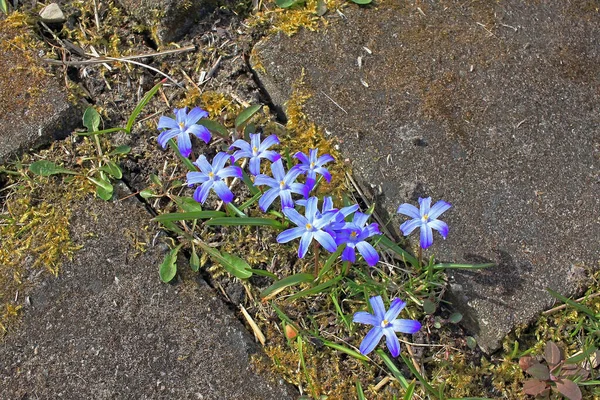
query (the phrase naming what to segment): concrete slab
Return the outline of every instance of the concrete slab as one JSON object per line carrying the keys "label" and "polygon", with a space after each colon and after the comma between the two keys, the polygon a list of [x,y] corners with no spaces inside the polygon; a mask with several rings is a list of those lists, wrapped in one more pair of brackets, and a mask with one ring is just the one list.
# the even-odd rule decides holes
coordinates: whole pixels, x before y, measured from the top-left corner
{"label": "concrete slab", "polygon": [[80,125],[83,108],[70,103],[64,86],[39,63],[37,54],[27,34],[28,26],[5,20],[0,23],[0,50],[3,54],[0,58],[0,94],[0,142],[0,164],[5,163],[13,156],[48,143],[53,140],[63,138],[70,134],[74,128]]}
{"label": "concrete slab", "polygon": [[[156,232],[149,224],[149,215],[135,198],[108,203],[94,198],[74,205],[71,227],[73,240],[84,247],[66,264],[58,278],[47,280],[29,294],[32,304],[24,311],[24,320],[17,332],[10,333],[0,345],[0,399],[31,398],[108,399],[118,398],[225,399],[292,399],[297,397],[295,390],[275,377],[258,374],[252,366],[251,355],[260,353],[260,349],[243,326],[209,286],[199,278],[196,282],[189,279],[174,285],[163,284],[159,281],[157,269],[165,254],[166,245],[151,245]],[[190,269],[184,263],[180,269]]]}
{"label": "concrete slab", "polygon": [[251,63],[275,104],[284,107],[294,84],[304,71],[305,88],[313,93],[306,105],[306,115],[337,138],[342,152],[350,161],[360,185],[375,200],[396,231],[404,219],[394,214],[399,204],[427,196],[448,201],[454,205],[443,217],[451,229],[446,241],[435,235],[432,251],[442,261],[498,263],[496,268],[476,273],[458,272],[450,274],[450,297],[485,351],[492,351],[515,325],[528,322],[554,301],[545,291],[546,286],[571,296],[582,283],[584,269],[600,268],[600,46],[600,12],[588,1],[523,2],[516,0],[497,1],[449,1],[420,3],[419,8],[409,2],[384,2],[379,7],[345,9],[345,19],[335,14],[322,33],[303,32],[290,38],[279,34],[258,45]]}

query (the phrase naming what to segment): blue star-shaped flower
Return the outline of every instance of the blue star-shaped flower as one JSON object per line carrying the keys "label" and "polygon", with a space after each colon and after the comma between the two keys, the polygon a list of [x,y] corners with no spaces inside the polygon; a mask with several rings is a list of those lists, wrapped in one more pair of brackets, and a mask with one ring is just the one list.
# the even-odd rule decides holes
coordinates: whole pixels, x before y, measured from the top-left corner
{"label": "blue star-shaped flower", "polygon": [[405,236],[409,235],[415,228],[420,227],[420,245],[422,249],[426,249],[433,244],[433,236],[432,229],[437,230],[445,240],[449,229],[446,223],[436,218],[451,207],[451,204],[441,200],[431,207],[431,197],[418,199],[420,207],[419,209],[412,205],[407,203],[401,204],[396,212],[411,217],[412,219],[403,223],[399,228]]}
{"label": "blue star-shaped flower", "polygon": [[261,144],[260,137],[260,133],[254,134],[250,133],[250,143],[249,143],[242,139],[238,139],[231,145],[229,149],[238,148],[233,155],[235,162],[242,158],[249,158],[249,170],[252,175],[256,175],[260,174],[260,159],[265,158],[273,162],[275,162],[281,158],[280,154],[272,150],[268,150],[270,146],[281,143],[276,135],[269,135]]}
{"label": "blue star-shaped flower", "polygon": [[305,197],[308,197],[308,193],[313,189],[316,183],[316,178],[317,174],[322,175],[329,183],[331,180],[331,173],[322,165],[335,160],[330,154],[325,154],[317,158],[318,149],[309,149],[309,155],[298,151],[293,157],[298,159],[301,162],[292,168],[297,169],[306,175]]}
{"label": "blue star-shaped flower", "polygon": [[306,201],[305,217],[293,208],[284,208],[283,213],[298,227],[285,230],[277,236],[277,243],[286,243],[296,238],[300,237],[300,244],[298,250],[298,257],[302,259],[307,252],[310,244],[314,238],[326,249],[331,252],[335,252],[337,248],[335,241],[331,235],[322,229],[335,217],[337,210],[332,210],[323,214],[319,213],[317,208],[318,198],[312,197]]}
{"label": "blue star-shaped flower", "polygon": [[160,130],[166,129],[159,134],[158,139],[159,144],[165,149],[168,141],[173,138],[177,137],[177,145],[182,156],[187,157],[191,154],[192,148],[189,134],[192,134],[207,143],[211,140],[211,132],[204,126],[196,124],[200,119],[208,117],[208,113],[197,106],[187,113],[187,107],[179,109],[175,108],[174,112],[176,119],[169,118],[161,115],[157,128]]}
{"label": "blue star-shaped flower", "polygon": [[275,162],[271,164],[271,168],[273,177],[262,174],[257,175],[254,182],[255,186],[266,185],[272,188],[265,192],[259,200],[259,207],[265,213],[269,207],[276,198],[280,196],[282,211],[289,207],[295,207],[290,193],[303,194],[304,185],[296,182],[296,178],[302,173],[298,170],[291,169],[286,175],[281,158]]}
{"label": "blue star-shaped flower", "polygon": [[356,258],[354,250],[358,250],[369,266],[373,266],[377,264],[379,260],[379,255],[371,244],[367,243],[366,239],[372,236],[380,234],[377,223],[372,223],[366,227],[365,225],[370,215],[359,212],[355,212],[352,222],[346,223],[343,229],[339,230],[336,234],[336,242],[338,245],[346,243],[346,247],[342,253],[342,261],[349,261],[354,264]]}
{"label": "blue star-shaped flower", "polygon": [[421,329],[421,323],[415,320],[401,319],[397,319],[397,317],[406,304],[398,298],[393,299],[387,312],[385,310],[383,301],[381,296],[370,297],[369,301],[375,314],[362,311],[354,314],[353,321],[363,324],[373,325],[373,327],[367,334],[361,343],[359,350],[361,354],[365,355],[371,352],[377,345],[383,336],[386,335],[386,344],[393,357],[397,357],[400,352],[400,344],[395,332],[411,334],[415,333]]}
{"label": "blue star-shaped flower", "polygon": [[200,203],[204,203],[208,197],[211,187],[220,199],[226,203],[232,202],[234,195],[223,180],[224,178],[233,177],[242,178],[242,171],[240,167],[234,166],[224,167],[226,162],[231,159],[231,155],[221,152],[215,156],[211,165],[202,154],[194,164],[199,168],[201,172],[187,172],[187,183],[190,187],[195,184],[202,184],[194,191],[193,199]]}

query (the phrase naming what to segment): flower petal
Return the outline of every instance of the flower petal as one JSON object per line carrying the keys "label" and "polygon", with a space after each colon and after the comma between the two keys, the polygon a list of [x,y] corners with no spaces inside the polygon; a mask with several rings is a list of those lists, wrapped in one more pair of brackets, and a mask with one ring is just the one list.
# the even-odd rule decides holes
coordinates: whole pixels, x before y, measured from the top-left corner
{"label": "flower petal", "polygon": [[213,184],[213,181],[207,181],[200,186],[196,188],[196,189],[193,196],[194,200],[202,204],[205,202],[209,194],[211,188]]}
{"label": "flower petal", "polygon": [[390,304],[390,308],[388,310],[385,314],[385,318],[387,321],[391,321],[396,319],[399,314],[406,305],[406,302],[404,302],[400,299],[398,298],[394,298]]}
{"label": "flower petal", "polygon": [[373,351],[378,344],[381,339],[383,335],[383,331],[381,327],[376,326],[370,330],[362,341],[359,349],[361,354],[366,355]]}
{"label": "flower petal", "polygon": [[403,204],[398,207],[397,212],[398,213],[399,213],[415,219],[420,219],[421,217],[420,212],[419,214],[419,209],[413,205],[406,203]]}
{"label": "flower petal", "polygon": [[352,263],[354,263],[356,259],[354,247],[349,246],[345,246],[347,247],[343,250],[341,257],[342,261],[348,261]]}
{"label": "flower petal", "polygon": [[215,175],[222,179],[225,178],[233,177],[241,179],[243,176],[242,170],[240,167],[236,166],[229,166],[219,170]]}
{"label": "flower petal", "polygon": [[180,152],[183,157],[188,158],[190,155],[192,150],[192,146],[190,138],[188,134],[184,132],[181,132],[177,137],[177,144]]}
{"label": "flower petal", "polygon": [[209,180],[209,178],[207,174],[203,172],[196,172],[192,171],[187,173],[186,178],[187,182],[185,183],[189,185],[197,184],[201,184]]}
{"label": "flower petal", "polygon": [[161,130],[165,128],[174,129],[179,129],[179,126],[177,122],[173,119],[165,116],[161,116],[159,119],[158,126],[157,124],[157,129]]}
{"label": "flower petal", "polygon": [[207,173],[213,171],[213,169],[210,163],[209,163],[204,155],[201,155],[196,161],[195,163],[198,168],[203,172]]}
{"label": "flower petal", "polygon": [[435,219],[441,215],[444,212],[450,208],[451,208],[451,204],[443,200],[439,200],[441,201],[436,202],[433,207],[432,206],[428,214],[430,219]]}
{"label": "flower petal", "polygon": [[362,241],[355,244],[357,249],[369,266],[373,266],[377,264],[379,260],[379,256],[378,254],[372,245],[364,241]]}
{"label": "flower petal", "polygon": [[283,210],[282,210],[288,219],[298,226],[303,228],[304,230],[308,222],[309,221],[296,210],[293,208],[287,208]]}
{"label": "flower petal", "polygon": [[326,168],[322,167],[318,167],[314,169],[315,172],[321,174],[327,182],[330,182],[331,180],[331,175],[329,171]]}
{"label": "flower petal", "polygon": [[261,157],[264,158],[265,158],[272,162],[276,162],[277,160],[281,159],[281,155],[275,151],[270,150],[266,150],[261,153]]}
{"label": "flower petal", "polygon": [[317,211],[318,211],[317,206],[318,201],[317,197],[310,197],[307,202],[306,204],[305,215],[307,220],[312,223],[315,219]]}
{"label": "flower petal", "polygon": [[271,167],[273,178],[279,182],[280,181],[285,179],[285,172],[282,161],[281,159],[271,164]]}
{"label": "flower petal", "polygon": [[279,190],[279,182],[278,182],[273,178],[267,175],[263,174],[258,174],[260,175],[256,175],[254,183],[255,186],[261,186],[265,185],[275,189]]}
{"label": "flower petal", "polygon": [[299,237],[303,235],[306,231],[307,230],[303,227],[296,227],[285,230],[278,235],[276,239],[278,243],[286,243]]}
{"label": "flower petal", "polygon": [[306,154],[301,152],[296,152],[293,157],[297,159],[303,164],[310,164],[310,162]]}
{"label": "flower petal", "polygon": [[233,142],[229,149],[236,148],[247,152],[251,155],[245,157],[251,157],[252,151],[251,145],[249,143],[242,139],[237,139],[237,140]]}
{"label": "flower petal", "polygon": [[312,232],[305,231],[305,232],[301,237],[299,246],[298,251],[298,256],[299,258],[303,258],[306,254],[314,236]]}
{"label": "flower petal", "polygon": [[264,212],[266,212],[275,199],[279,196],[280,191],[279,188],[272,188],[263,194],[259,200],[259,205],[260,209]]}
{"label": "flower petal", "polygon": [[406,319],[396,319],[391,322],[394,331],[409,334],[413,334],[420,330],[421,324],[419,321]]}
{"label": "flower petal", "polygon": [[334,157],[329,154],[324,154],[317,159],[316,165],[321,166],[325,164],[326,163],[334,161]]}
{"label": "flower petal", "polygon": [[207,144],[210,142],[212,136],[209,130],[205,127],[201,125],[194,124],[189,127],[186,131],[186,133],[190,133],[197,137],[203,141]]}
{"label": "flower petal", "polygon": [[332,236],[328,233],[323,231],[314,231],[313,234],[314,238],[326,249],[330,252],[334,253],[337,249],[337,245],[334,240]]}
{"label": "flower petal", "polygon": [[414,231],[414,229],[421,226],[421,221],[419,218],[415,218],[404,222],[400,227],[400,229],[405,237],[406,236],[407,236]]}
{"label": "flower petal", "polygon": [[369,313],[364,311],[359,311],[361,312],[356,312],[353,317],[353,322],[358,323],[372,325],[377,327],[380,323],[375,316]]}
{"label": "flower petal", "polygon": [[382,329],[386,337],[386,344],[390,352],[393,357],[397,357],[400,353],[400,344],[398,338],[393,330],[388,328],[389,329]]}
{"label": "flower petal", "polygon": [[277,136],[273,134],[264,139],[262,143],[259,148],[260,151],[265,151],[270,147],[274,145],[280,144],[280,142]]}
{"label": "flower petal", "polygon": [[428,222],[428,226],[432,228],[433,229],[437,230],[444,239],[447,237],[449,229],[447,224],[444,222],[438,219]]}
{"label": "flower petal", "polygon": [[433,242],[433,236],[432,229],[429,225],[425,224],[421,226],[420,235],[420,245],[422,249],[425,249],[431,246]]}
{"label": "flower petal", "polygon": [[431,201],[431,197],[426,197],[428,198],[419,198],[418,201],[420,206],[419,211],[420,209],[420,216],[428,215],[430,211]]}
{"label": "flower petal", "polygon": [[234,196],[233,194],[226,184],[222,181],[216,181],[213,185],[213,189],[218,196],[222,201],[226,203],[230,203],[233,200]]}
{"label": "flower petal", "polygon": [[258,157],[254,157],[250,158],[249,166],[249,170],[252,175],[256,175],[255,176],[260,174],[260,158]]}
{"label": "flower petal", "polygon": [[173,138],[177,136],[180,132],[181,131],[177,128],[178,129],[171,129],[163,132],[159,134],[157,140],[159,144],[162,148],[166,148],[167,144],[168,141]]}
{"label": "flower petal", "polygon": [[223,152],[218,152],[213,159],[212,164],[213,172],[217,175],[222,168],[223,170],[223,168],[227,161],[229,161],[231,156],[227,153]]}
{"label": "flower petal", "polygon": [[359,212],[355,212],[353,216],[353,218],[352,222],[356,225],[361,228],[364,227],[364,226],[367,221],[370,215]]}
{"label": "flower petal", "polygon": [[279,195],[281,203],[281,207],[282,209],[294,207],[294,202],[291,196],[291,194],[289,190],[280,190]]}
{"label": "flower petal", "polygon": [[383,301],[381,296],[374,296],[369,299],[372,308],[375,315],[378,319],[380,322],[384,320],[385,314],[385,309]]}
{"label": "flower petal", "polygon": [[209,116],[208,112],[207,112],[199,107],[194,107],[189,113],[186,117],[186,125],[190,126],[191,125],[195,124],[202,118],[206,118]]}

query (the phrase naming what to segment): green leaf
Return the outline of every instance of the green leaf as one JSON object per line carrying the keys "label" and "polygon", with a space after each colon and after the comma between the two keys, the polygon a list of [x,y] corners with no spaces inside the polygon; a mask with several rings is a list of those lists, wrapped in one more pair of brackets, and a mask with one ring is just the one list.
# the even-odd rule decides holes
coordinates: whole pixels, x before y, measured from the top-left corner
{"label": "green leaf", "polygon": [[437,397],[437,392],[429,383],[419,372],[415,367],[410,359],[409,359],[403,354],[401,354],[401,357],[408,368],[422,385],[426,390],[427,392],[436,397]]}
{"label": "green leaf", "polygon": [[177,261],[177,255],[181,245],[179,245],[168,252],[165,257],[161,265],[160,264],[159,272],[160,278],[162,282],[167,283],[171,281],[175,277],[177,270],[176,259]]}
{"label": "green leaf", "polygon": [[287,299],[290,301],[292,301],[302,297],[320,293],[324,291],[335,284],[340,281],[343,277],[341,274],[332,279],[315,286],[311,288],[306,289],[294,294]]}
{"label": "green leaf", "polygon": [[87,132],[81,132],[76,135],[81,136],[90,136],[103,134],[117,132],[122,131],[126,132],[125,128],[117,127],[115,128],[111,128],[103,130]]}
{"label": "green leaf", "polygon": [[589,347],[584,350],[584,351],[569,358],[565,361],[565,364],[573,364],[581,362],[585,360],[587,360],[590,355],[598,350],[596,347]]}
{"label": "green leaf", "polygon": [[176,202],[179,207],[185,212],[195,212],[202,211],[202,205],[190,197],[181,197],[176,199]]}
{"label": "green leaf", "polygon": [[385,235],[378,236],[378,242],[387,248],[393,251],[397,254],[403,259],[410,264],[416,267],[419,263],[416,258],[403,249],[391,240]]}
{"label": "green leaf", "polygon": [[477,343],[476,339],[471,336],[468,336],[466,339],[466,343],[468,347],[472,350],[476,349]]}
{"label": "green leaf", "polygon": [[108,201],[112,200],[113,192],[112,185],[110,190],[108,190],[102,187],[98,186],[96,188],[96,192],[97,196],[103,200]]}
{"label": "green leaf", "polygon": [[423,302],[423,309],[426,314],[433,314],[436,310],[437,306],[436,303],[429,299],[425,299]]}
{"label": "green leaf", "polygon": [[0,10],[6,15],[8,15],[8,6],[5,0],[0,0]]}
{"label": "green leaf", "polygon": [[317,281],[320,281],[323,276],[331,269],[334,263],[339,257],[342,252],[345,248],[345,246],[338,246],[337,250],[329,256],[326,262],[323,266],[319,272],[317,279]]}
{"label": "green leaf", "polygon": [[288,8],[292,6],[296,3],[296,0],[276,0],[277,7],[278,6],[282,8]]}
{"label": "green leaf", "polygon": [[113,186],[103,177],[101,176],[97,178],[93,177],[88,177],[88,179],[98,187],[100,187],[106,191],[107,192],[111,192],[111,194],[113,190]]}
{"label": "green leaf", "polygon": [[276,229],[283,229],[283,225],[279,221],[267,218],[253,217],[242,218],[236,217],[222,217],[220,218],[214,218],[207,221],[203,224],[210,226],[268,226],[272,227]]}
{"label": "green leaf", "polygon": [[157,222],[176,221],[188,220],[205,219],[220,217],[226,216],[225,212],[208,210],[209,211],[198,211],[178,213],[172,213],[162,214],[152,219]]}
{"label": "green leaf", "polygon": [[262,108],[262,104],[258,104],[249,107],[243,110],[237,117],[235,121],[235,127],[236,129],[243,125],[257,112]]}
{"label": "green leaf", "polygon": [[146,199],[150,198],[155,195],[154,194],[152,190],[148,188],[145,189],[139,192],[139,194],[142,198]]}
{"label": "green leaf", "polygon": [[221,124],[212,120],[206,118],[202,118],[198,123],[203,126],[206,127],[209,131],[214,132],[225,138],[229,137],[229,132],[227,128]]}
{"label": "green leaf", "polygon": [[298,273],[300,274],[295,274],[282,279],[276,282],[264,290],[260,293],[260,297],[264,299],[273,297],[279,293],[287,287],[299,285],[299,284],[312,282],[314,280],[314,276],[309,273]]}
{"label": "green leaf", "polygon": [[451,314],[449,318],[448,319],[450,323],[456,324],[460,322],[463,318],[463,316],[461,313],[456,312],[452,314]]}
{"label": "green leaf", "polygon": [[356,380],[355,387],[356,385],[357,399],[360,400],[366,400],[361,384],[359,380]]}
{"label": "green leaf", "polygon": [[88,132],[93,132],[98,130],[101,120],[99,113],[92,107],[88,107],[85,111],[83,115],[83,124],[88,130]]}
{"label": "green leaf", "polygon": [[392,374],[399,382],[403,389],[408,389],[409,385],[407,381],[404,377],[400,371],[387,354],[381,349],[377,349],[376,352],[383,361]]}
{"label": "green leaf", "polygon": [[326,1],[324,0],[318,0],[317,2],[316,11],[316,15],[318,16],[322,16],[326,14],[328,10],[327,7]]}
{"label": "green leaf", "polygon": [[150,174],[150,178],[149,176],[151,182],[158,186],[162,186],[162,183],[159,177],[155,174]]}
{"label": "green leaf", "polygon": [[190,265],[191,269],[195,272],[199,272],[198,271],[200,267],[200,262],[199,257],[194,249],[192,252],[192,254],[190,260]]}
{"label": "green leaf", "polygon": [[164,82],[164,80],[157,84],[145,94],[133,111],[128,120],[125,129],[126,133],[131,133],[132,128],[135,120],[142,110],[143,108],[151,99],[158,91]]}
{"label": "green leaf", "polygon": [[269,277],[270,278],[275,279],[279,278],[274,274],[268,271],[261,269],[253,269],[251,268],[250,270],[253,274],[261,276]]}
{"label": "green leaf", "polygon": [[370,4],[373,1],[371,0],[350,0],[357,4],[362,5]]}
{"label": "green leaf", "polygon": [[527,369],[526,372],[532,376],[533,377],[537,379],[545,381],[550,379],[550,376],[549,369],[547,366],[540,363],[536,363]]}
{"label": "green leaf", "polygon": [[480,269],[489,268],[494,266],[497,265],[493,263],[475,264],[468,264],[448,263],[439,263],[433,266],[433,268],[437,270],[454,269]]}
{"label": "green leaf", "polygon": [[354,350],[338,344],[336,343],[321,339],[322,343],[327,346],[334,349],[342,352],[362,361],[367,361],[370,359],[369,358]]}
{"label": "green leaf", "polygon": [[120,168],[116,163],[112,161],[108,161],[105,165],[100,168],[100,170],[105,172],[107,173],[116,179],[121,179],[122,177],[122,172]]}
{"label": "green leaf", "polygon": [[416,387],[416,381],[413,380],[410,384],[408,388],[406,390],[403,400],[410,400],[413,398],[415,389]]}
{"label": "green leaf", "polygon": [[232,275],[241,279],[246,279],[252,276],[251,268],[246,262],[245,260],[227,253],[221,253],[216,249],[209,246],[203,242],[199,241],[195,243],[205,251],[215,261],[222,265],[224,269]]}
{"label": "green leaf", "polygon": [[122,155],[129,154],[131,151],[131,147],[126,145],[121,145],[109,152],[108,155]]}
{"label": "green leaf", "polygon": [[60,173],[76,175],[78,174],[75,172],[59,166],[52,162],[47,160],[40,160],[33,163],[29,166],[29,170],[36,175],[43,176],[48,176],[56,174],[62,174]]}
{"label": "green leaf", "polygon": [[595,319],[599,319],[600,315],[596,314],[594,311],[589,308],[562,295],[549,288],[545,288],[551,295],[559,300],[588,315]]}

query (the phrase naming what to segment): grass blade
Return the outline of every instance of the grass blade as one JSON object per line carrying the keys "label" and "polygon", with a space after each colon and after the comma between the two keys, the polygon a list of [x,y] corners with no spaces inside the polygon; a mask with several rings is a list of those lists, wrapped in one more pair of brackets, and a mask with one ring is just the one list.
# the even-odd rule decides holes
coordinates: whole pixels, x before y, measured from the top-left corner
{"label": "grass blade", "polygon": [[419,372],[415,367],[412,362],[412,361],[407,358],[404,354],[401,354],[401,357],[406,365],[413,374],[430,394],[436,397],[440,396],[439,395],[438,391],[435,390]]}
{"label": "grass blade", "polygon": [[209,131],[214,132],[218,134],[224,138],[228,138],[229,134],[229,133],[226,127],[219,123],[212,120],[205,118],[203,118],[197,123],[207,128]]}
{"label": "grass blade", "polygon": [[323,292],[326,289],[334,285],[344,277],[340,275],[339,276],[320,284],[308,289],[303,290],[289,297],[287,300],[292,301],[302,297]]}
{"label": "grass blade", "polygon": [[218,218],[214,218],[207,221],[203,224],[210,226],[267,226],[272,227],[276,229],[283,229],[283,225],[278,221],[272,219],[256,217],[238,218],[240,217],[220,217]]}
{"label": "grass blade", "polygon": [[599,317],[594,311],[589,308],[562,295],[549,288],[545,288],[552,296],[566,304],[590,316],[595,319],[599,319]]}
{"label": "grass blade", "polygon": [[151,99],[158,91],[163,84],[165,83],[166,79],[164,79],[147,92],[137,105],[130,116],[127,122],[125,129],[126,133],[131,133],[132,128],[135,120],[142,110]]}
{"label": "grass blade", "polygon": [[226,253],[222,253],[203,242],[197,241],[194,243],[203,249],[213,260],[217,262],[228,272],[234,276],[242,279],[246,279],[252,276],[252,273],[250,267],[246,262],[246,261],[236,256]]}
{"label": "grass blade", "polygon": [[356,385],[357,399],[360,400],[366,400],[361,384],[359,380],[356,381]]}
{"label": "grass blade", "polygon": [[333,342],[328,341],[323,339],[321,339],[322,343],[327,346],[336,350],[340,351],[357,359],[363,361],[367,361],[370,359],[369,358],[354,350]]}
{"label": "grass blade", "polygon": [[407,390],[410,387],[407,381],[393,362],[383,350],[379,349],[375,351],[382,359],[387,367],[395,378],[398,380],[403,389]]}
{"label": "grass blade", "polygon": [[199,211],[176,213],[170,213],[158,215],[157,217],[153,218],[153,221],[159,222],[176,221],[193,220],[202,219],[206,219],[223,217],[226,215],[224,212],[207,210],[208,211]]}
{"label": "grass blade", "polygon": [[241,126],[242,126],[257,112],[262,108],[262,104],[258,104],[249,107],[243,110],[237,117],[235,121],[235,128],[237,129]]}
{"label": "grass blade", "polygon": [[433,266],[433,268],[437,270],[454,269],[473,269],[471,270],[493,267],[497,264],[493,263],[473,264],[444,263],[440,263]]}
{"label": "grass blade", "polygon": [[413,256],[395,243],[385,235],[381,235],[378,239],[378,243],[382,244],[385,247],[393,251],[409,263],[414,266],[418,266],[418,260]]}
{"label": "grass blade", "polygon": [[260,297],[264,300],[268,300],[276,295],[286,288],[291,286],[295,286],[304,283],[308,283],[314,281],[314,276],[309,273],[298,273],[300,274],[295,274],[282,279],[276,282],[264,290],[260,293]]}

